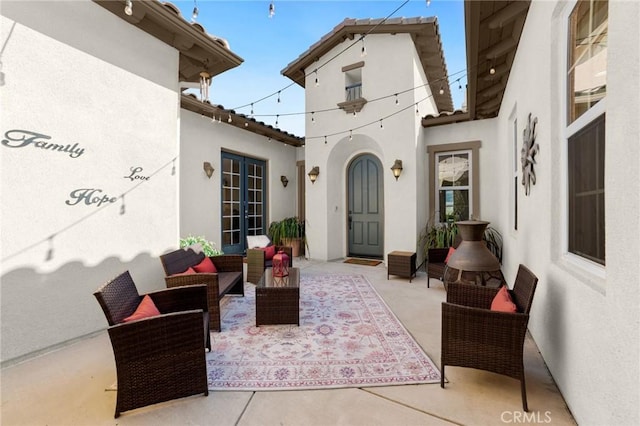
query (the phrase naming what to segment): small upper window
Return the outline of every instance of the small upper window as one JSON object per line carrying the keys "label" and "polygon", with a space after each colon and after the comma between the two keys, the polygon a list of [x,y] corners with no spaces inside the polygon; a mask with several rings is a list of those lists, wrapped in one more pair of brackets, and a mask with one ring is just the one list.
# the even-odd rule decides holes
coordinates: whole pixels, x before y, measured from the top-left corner
{"label": "small upper window", "polygon": [[569,101],[568,124],[572,123],[599,101],[605,97],[606,93],[607,48],[608,34],[608,1],[579,1],[570,16],[568,87],[569,91],[568,97]]}
{"label": "small upper window", "polygon": [[346,91],[345,101],[354,101],[358,99],[362,98],[362,68],[358,68],[345,72],[345,93]]}

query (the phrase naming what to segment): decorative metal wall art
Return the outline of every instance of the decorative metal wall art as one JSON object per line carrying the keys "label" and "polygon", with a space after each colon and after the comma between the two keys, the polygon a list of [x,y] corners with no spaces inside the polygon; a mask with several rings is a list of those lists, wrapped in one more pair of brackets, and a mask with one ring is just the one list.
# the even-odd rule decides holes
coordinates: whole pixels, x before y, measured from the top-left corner
{"label": "decorative metal wall art", "polygon": [[536,136],[536,125],[538,120],[536,116],[532,121],[531,113],[529,112],[527,125],[523,132],[523,144],[521,152],[522,180],[522,184],[525,189],[525,195],[529,195],[531,184],[535,185],[536,177],[534,167],[536,163],[535,156],[539,150],[539,145],[535,142]]}

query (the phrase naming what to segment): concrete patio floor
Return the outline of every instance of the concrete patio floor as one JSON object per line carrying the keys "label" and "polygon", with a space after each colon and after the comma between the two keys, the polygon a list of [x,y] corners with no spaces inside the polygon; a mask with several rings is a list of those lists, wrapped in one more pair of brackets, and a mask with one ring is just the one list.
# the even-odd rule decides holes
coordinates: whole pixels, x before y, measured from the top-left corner
{"label": "concrete patio floor", "polygon": [[[575,422],[545,365],[533,340],[529,336],[525,343],[525,364],[529,413],[522,412],[519,382],[503,376],[466,368],[448,367],[446,372],[447,384],[445,390],[434,384],[326,390],[245,392],[239,391],[212,391],[208,397],[194,396],[126,412],[118,419],[113,419],[116,392],[104,390],[115,382],[115,367],[111,346],[106,332],[101,332],[54,351],[2,369],[0,424],[5,425],[328,425],[429,425],[462,424],[474,425],[535,424],[574,425]],[[302,274],[345,273],[365,275],[411,334],[435,363],[440,365],[440,314],[445,292],[441,282],[431,279],[431,288],[427,288],[428,277],[422,270],[410,284],[407,279],[393,276],[388,280],[384,263],[375,267],[331,262],[295,260]]]}

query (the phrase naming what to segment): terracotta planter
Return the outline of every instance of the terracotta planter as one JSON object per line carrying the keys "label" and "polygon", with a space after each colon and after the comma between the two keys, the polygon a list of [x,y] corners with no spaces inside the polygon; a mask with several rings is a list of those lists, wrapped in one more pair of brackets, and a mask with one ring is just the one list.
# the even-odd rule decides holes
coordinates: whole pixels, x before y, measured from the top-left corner
{"label": "terracotta planter", "polygon": [[292,257],[299,257],[301,254],[302,239],[300,238],[283,238],[282,241],[282,245],[287,246],[292,248]]}

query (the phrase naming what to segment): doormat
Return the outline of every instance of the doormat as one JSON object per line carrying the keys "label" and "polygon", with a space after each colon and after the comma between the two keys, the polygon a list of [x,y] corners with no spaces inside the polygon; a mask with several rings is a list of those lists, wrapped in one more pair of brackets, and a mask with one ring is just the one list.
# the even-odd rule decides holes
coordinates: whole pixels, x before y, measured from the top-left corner
{"label": "doormat", "polygon": [[379,260],[364,259],[354,258],[349,258],[344,261],[344,263],[363,265],[368,266],[376,266],[383,262]]}

